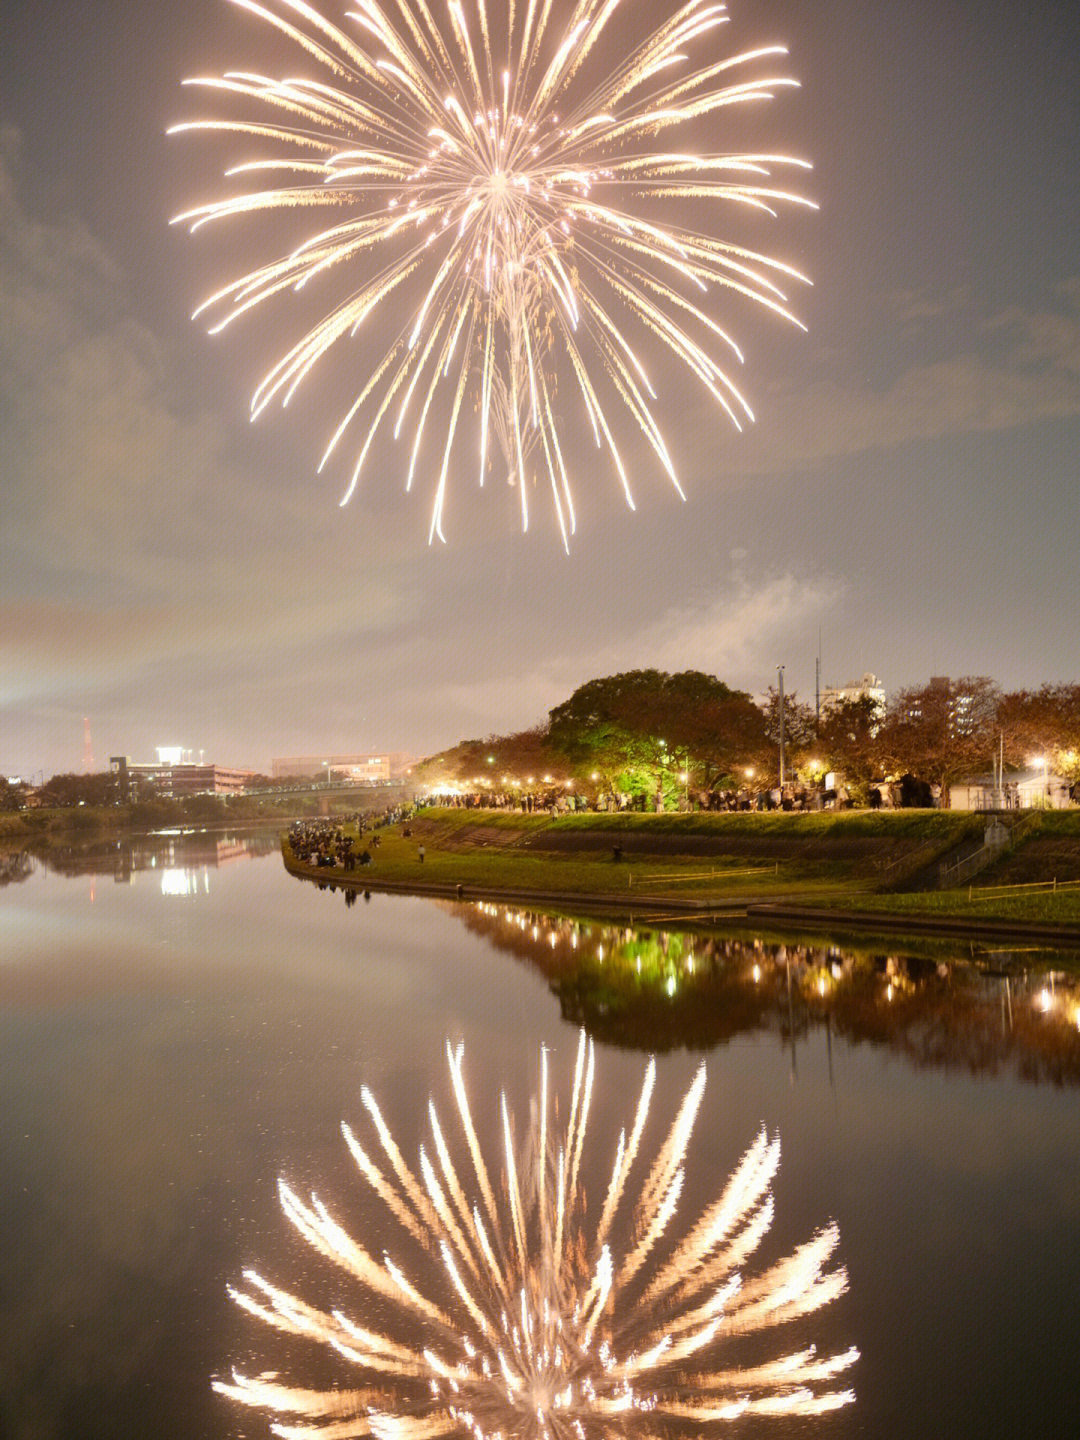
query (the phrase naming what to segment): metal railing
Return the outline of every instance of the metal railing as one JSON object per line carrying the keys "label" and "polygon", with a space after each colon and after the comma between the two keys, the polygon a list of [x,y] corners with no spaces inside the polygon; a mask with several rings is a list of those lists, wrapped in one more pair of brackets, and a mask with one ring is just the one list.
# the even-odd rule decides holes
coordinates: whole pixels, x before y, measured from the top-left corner
{"label": "metal railing", "polygon": [[[1065,890],[1080,888],[1080,880],[1060,881],[1054,878],[1048,881],[1028,882],[1009,885],[979,887],[978,894],[980,898],[991,895],[1002,896],[1014,893],[1043,891],[1049,893]],[[973,899],[974,887],[969,885],[969,899]]]}
{"label": "metal railing", "polygon": [[[654,882],[661,882],[667,885],[677,885],[711,879],[723,879],[755,875],[777,875],[779,866],[777,861],[773,866],[755,867],[747,867],[736,869],[717,869],[691,874],[675,874],[663,871],[638,872],[638,884]],[[628,888],[633,888],[634,876],[631,870],[628,874]]]}

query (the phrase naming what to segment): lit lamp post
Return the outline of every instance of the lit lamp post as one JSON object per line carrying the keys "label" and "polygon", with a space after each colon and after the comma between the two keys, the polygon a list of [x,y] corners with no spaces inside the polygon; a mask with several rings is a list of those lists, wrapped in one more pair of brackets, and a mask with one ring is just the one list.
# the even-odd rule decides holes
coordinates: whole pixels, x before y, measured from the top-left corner
{"label": "lit lamp post", "polygon": [[779,738],[779,783],[781,790],[785,782],[785,747],[784,684],[784,665],[777,665],[778,681]]}

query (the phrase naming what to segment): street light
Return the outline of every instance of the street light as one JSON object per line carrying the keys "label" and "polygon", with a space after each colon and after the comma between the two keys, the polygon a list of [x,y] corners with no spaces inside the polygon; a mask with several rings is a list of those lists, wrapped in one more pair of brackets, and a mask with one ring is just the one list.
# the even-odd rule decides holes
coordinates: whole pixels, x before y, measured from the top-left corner
{"label": "street light", "polygon": [[784,721],[784,665],[777,665],[778,679],[779,723],[779,784],[782,791],[785,781],[785,744]]}

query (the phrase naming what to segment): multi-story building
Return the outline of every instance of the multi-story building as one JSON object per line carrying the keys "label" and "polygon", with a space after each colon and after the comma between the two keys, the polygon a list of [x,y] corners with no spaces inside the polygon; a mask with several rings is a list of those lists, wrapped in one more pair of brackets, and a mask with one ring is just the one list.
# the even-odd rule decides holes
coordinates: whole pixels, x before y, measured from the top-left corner
{"label": "multi-story building", "polygon": [[886,692],[878,677],[871,672],[865,672],[859,682],[851,681],[842,686],[826,686],[821,693],[821,713],[823,717],[828,715],[829,711],[843,704],[865,700],[871,700],[880,720],[884,719],[886,707]]}
{"label": "multi-story building", "polygon": [[300,777],[331,780],[347,780],[359,783],[384,783],[405,778],[416,758],[404,752],[383,751],[354,754],[319,754],[273,758],[271,766],[271,778]]}
{"label": "multi-story building", "polygon": [[176,798],[198,794],[238,794],[245,790],[256,772],[220,766],[212,763],[172,762],[170,757],[163,760],[159,751],[159,761],[151,763],[133,763],[128,756],[111,756],[110,768],[117,778],[118,798],[128,800],[150,793],[160,796]]}

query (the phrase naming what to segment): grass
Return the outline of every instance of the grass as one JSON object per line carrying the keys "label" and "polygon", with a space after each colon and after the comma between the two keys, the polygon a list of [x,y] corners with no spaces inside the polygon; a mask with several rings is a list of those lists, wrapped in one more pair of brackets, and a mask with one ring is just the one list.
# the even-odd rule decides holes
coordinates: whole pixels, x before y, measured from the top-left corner
{"label": "grass", "polygon": [[[473,811],[432,811],[411,822],[412,836],[405,839],[397,826],[379,830],[380,845],[372,850],[373,866],[355,870],[354,879],[400,885],[465,887],[490,893],[507,892],[601,897],[635,906],[671,901],[725,904],[745,900],[761,900],[796,891],[816,897],[834,893],[840,883],[849,892],[853,882],[828,870],[823,874],[807,873],[808,866],[784,861],[757,864],[737,856],[684,857],[641,853],[615,861],[607,845],[576,853],[550,853],[499,844],[470,843],[463,832],[479,828],[519,832],[525,838],[552,823],[548,817],[499,815]],[[326,880],[329,873],[304,866],[304,872]],[[420,863],[417,846],[423,843],[427,857]],[[642,821],[653,817],[625,817]]]}
{"label": "grass", "polygon": [[[640,912],[682,903],[704,911],[780,899],[836,909],[839,924],[844,910],[897,915],[1074,923],[1080,920],[1080,885],[1055,891],[1016,887],[904,892],[904,885],[939,858],[982,837],[985,816],[945,812],[738,813],[550,815],[452,808],[423,810],[412,819],[409,839],[396,826],[382,829],[372,868],[355,871],[356,882],[420,888],[460,886],[492,896],[510,894],[552,901],[593,898]],[[1080,837],[1080,812],[1024,818],[1016,850],[1031,836]],[[691,839],[698,853],[680,853],[679,837]],[[339,880],[341,873],[305,869],[304,873]],[[611,846],[625,845],[621,860],[613,859]],[[425,862],[418,860],[418,845],[425,846]]]}
{"label": "grass", "polygon": [[564,815],[524,814],[518,811],[451,808],[425,810],[421,815],[447,835],[477,826],[536,835],[544,830],[669,835],[745,837],[749,835],[806,838],[888,838],[926,841],[955,839],[982,829],[984,818],[960,812],[938,811],[830,811],[801,813],[781,812],[597,813],[589,812]]}
{"label": "grass", "polygon": [[974,887],[940,891],[860,896],[856,905],[846,907],[862,910],[945,918],[996,919],[1065,924],[1080,924],[1080,885],[1055,890],[1043,887]]}

